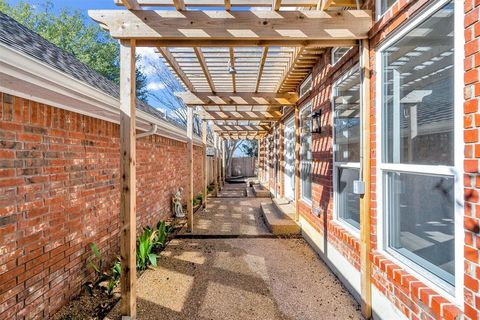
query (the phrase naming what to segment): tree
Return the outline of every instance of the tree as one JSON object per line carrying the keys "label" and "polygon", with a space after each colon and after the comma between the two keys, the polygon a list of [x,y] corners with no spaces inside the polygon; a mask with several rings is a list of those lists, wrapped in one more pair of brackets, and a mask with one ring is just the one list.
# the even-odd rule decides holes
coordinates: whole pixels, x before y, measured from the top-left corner
{"label": "tree", "polygon": [[[8,15],[17,21],[38,34],[64,51],[72,55],[91,68],[115,83],[119,84],[119,44],[105,32],[96,24],[87,24],[87,18],[78,11],[70,11],[62,8],[59,13],[55,14],[53,5],[51,1],[46,1],[39,8],[25,1],[21,1],[15,5],[8,5],[5,0],[0,0],[0,11]],[[139,70],[136,75],[137,81],[137,96],[141,101],[146,101],[148,97],[146,90],[146,78]]]}
{"label": "tree", "polygon": [[257,140],[244,140],[241,145],[240,148],[244,154],[248,156],[249,157],[257,157],[258,153],[258,144]]}
{"label": "tree", "polygon": [[225,141],[225,157],[226,163],[225,168],[226,176],[230,178],[232,174],[231,170],[232,165],[232,161],[234,153],[241,143],[241,140],[237,140],[229,139]]}
{"label": "tree", "polygon": [[[167,115],[171,116],[174,120],[183,125],[186,126],[187,122],[187,107],[182,100],[175,95],[175,93],[185,91],[184,87],[180,83],[171,72],[165,64],[165,63],[158,58],[153,61],[147,59],[144,63],[143,68],[149,68],[152,75],[152,80],[154,83],[158,83],[157,87],[162,87],[161,94],[158,94],[153,92],[149,92],[148,95],[151,99],[160,103],[168,111]],[[198,114],[194,114],[193,128],[195,132],[199,134],[201,131],[201,119]],[[211,129],[209,126],[209,132]],[[207,139],[209,136],[207,133]]]}

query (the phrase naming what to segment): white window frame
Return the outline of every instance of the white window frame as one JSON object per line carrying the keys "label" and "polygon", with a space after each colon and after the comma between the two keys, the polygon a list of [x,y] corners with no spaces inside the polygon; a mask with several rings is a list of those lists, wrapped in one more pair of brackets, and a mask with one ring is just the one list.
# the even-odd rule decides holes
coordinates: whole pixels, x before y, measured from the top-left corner
{"label": "white window frame", "polygon": [[380,12],[379,8],[380,9],[384,0],[376,0],[375,5],[375,9],[376,19],[379,20],[390,10],[395,3],[388,7],[384,12]]}
{"label": "white window frame", "polygon": [[[300,199],[304,202],[310,205],[312,205],[312,199],[308,199],[303,196],[302,179],[301,175],[302,167],[302,162],[301,153],[300,151],[299,168],[299,172],[300,172],[299,176],[300,180],[299,183],[300,187],[299,189],[300,195]],[[303,126],[302,115],[307,112],[311,115],[312,111],[312,101],[308,101],[305,105],[301,107],[299,117],[300,115],[300,126],[299,130],[301,135],[301,129]],[[302,140],[303,138],[300,134],[300,149],[302,146]],[[311,183],[311,190],[313,186],[313,180]],[[312,141],[312,136],[310,133],[310,138]],[[311,197],[313,198],[313,191]],[[310,146],[312,146],[312,143],[310,143]],[[313,162],[313,158],[311,161]],[[311,167],[313,167],[312,163]],[[310,172],[311,176],[312,172]]]}
{"label": "white window frame", "polygon": [[353,47],[348,47],[349,50],[348,50],[339,58],[335,61],[335,58],[334,58],[336,51],[340,50],[338,49],[343,49],[347,47],[333,47],[331,51],[331,62],[332,66],[336,65],[350,50]]}
{"label": "white window frame", "polygon": [[[303,97],[304,96],[310,92],[312,87],[313,82],[312,81],[312,74],[309,74],[301,84],[299,88],[299,98]],[[309,82],[309,86],[308,89],[305,90],[305,86],[306,87]]]}
{"label": "white window frame", "polygon": [[[358,163],[356,162],[337,162],[335,158],[335,150],[336,146],[335,141],[335,131],[332,129],[333,139],[333,195],[334,195],[333,210],[334,214],[333,215],[334,221],[340,225],[348,231],[357,238],[360,238],[360,228],[357,228],[344,220],[340,216],[338,210],[338,194],[337,190],[338,186],[338,172],[339,168],[354,169],[358,169],[360,174],[360,159]],[[335,90],[336,86],[352,75],[355,71],[359,70],[360,66],[358,62],[356,65],[351,68],[335,81],[332,87],[332,91],[331,96],[333,116],[332,119],[332,128],[334,128],[335,114],[335,104],[334,100],[335,96]],[[362,99],[360,99],[360,103],[362,103]]]}
{"label": "white window frame", "polygon": [[[382,164],[383,145],[382,136],[383,120],[382,116],[383,100],[383,88],[382,52],[388,47],[400,39],[407,33],[426,20],[451,0],[439,0],[430,5],[376,49],[375,66],[377,71],[376,94],[376,114],[377,124],[376,128],[377,164],[376,170],[377,184],[376,190],[377,210],[378,250],[390,259],[462,309],[464,302],[464,253],[464,236],[463,223],[464,217],[463,202],[463,162],[464,158],[463,125],[463,63],[464,49],[463,2],[454,0],[454,46],[455,50],[454,57],[454,90],[455,94],[454,101],[454,169],[455,173],[452,174],[452,166],[434,166],[399,164]],[[385,183],[383,176],[383,171],[389,171],[393,169],[398,172],[423,173],[454,176],[455,180],[455,205],[454,210],[455,246],[455,283],[453,287],[424,269],[399,254],[392,254],[391,250],[387,251],[385,242],[387,238],[386,229],[386,215],[384,211],[383,191]]]}

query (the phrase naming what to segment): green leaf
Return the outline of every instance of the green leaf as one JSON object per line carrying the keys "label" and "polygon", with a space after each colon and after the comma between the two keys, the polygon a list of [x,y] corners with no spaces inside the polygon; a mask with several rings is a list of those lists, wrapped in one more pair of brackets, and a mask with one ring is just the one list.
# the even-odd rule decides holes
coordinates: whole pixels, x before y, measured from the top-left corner
{"label": "green leaf", "polygon": [[157,267],[157,255],[152,253],[148,255],[149,260],[151,265],[155,267]]}

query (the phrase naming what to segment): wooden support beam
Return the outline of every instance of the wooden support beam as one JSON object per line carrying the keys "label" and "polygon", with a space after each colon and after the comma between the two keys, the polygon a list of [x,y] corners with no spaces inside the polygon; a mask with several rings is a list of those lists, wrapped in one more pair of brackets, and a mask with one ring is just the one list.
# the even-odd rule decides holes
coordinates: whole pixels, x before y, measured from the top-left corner
{"label": "wooden support beam", "polygon": [[278,105],[283,106],[294,105],[298,100],[298,95],[295,93],[269,93],[231,92],[176,92],[175,95],[182,99],[185,104],[196,106],[202,106],[233,105]]}
{"label": "wooden support beam", "polygon": [[281,7],[281,4],[282,0],[272,0],[272,10],[277,11],[279,11]]}
{"label": "wooden support beam", "polygon": [[[224,0],[229,2],[231,7],[241,8],[242,7],[272,7],[272,0],[234,0],[236,1]],[[281,6],[283,7],[296,8],[300,7],[305,8],[315,8],[319,0],[283,0]],[[184,0],[184,3],[187,8],[216,7],[220,7],[221,0]],[[136,0],[140,6],[151,7],[153,6],[158,7],[173,7],[172,0]],[[342,7],[356,7],[355,0],[334,0],[331,6]],[[118,5],[123,5],[122,0],[113,0]]]}
{"label": "wooden support beam", "polygon": [[136,319],[136,136],[136,112],[135,67],[135,41],[122,40],[120,43],[120,154],[120,167],[121,187],[120,210],[120,242],[121,276],[120,282],[121,288],[121,315],[132,319]]}
{"label": "wooden support beam", "polygon": [[217,177],[218,169],[218,160],[217,155],[218,157],[216,145],[217,145],[217,140],[218,138],[216,133],[214,131],[213,136],[214,143],[213,141],[214,155],[213,159],[214,163],[213,173],[214,181],[214,192],[217,197],[218,195],[218,190],[219,192],[218,185],[218,181]]}
{"label": "wooden support beam", "polygon": [[202,140],[204,148],[204,186],[203,190],[204,198],[204,208],[207,208],[208,182],[208,167],[207,146],[207,121],[203,118],[202,125]]}
{"label": "wooden support beam", "polygon": [[296,40],[304,41],[311,40],[366,39],[373,23],[371,10],[317,11],[223,11],[184,11],[180,12],[169,10],[158,11],[148,10],[141,10],[133,12],[126,10],[89,10],[89,16],[96,21],[114,37],[119,39],[132,38],[140,40],[174,40],[187,39],[196,41],[201,40]]}
{"label": "wooden support beam", "polygon": [[160,46],[167,47],[196,47],[200,46],[207,47],[276,47],[295,47],[318,48],[343,47],[349,47],[356,46],[359,42],[349,39],[344,39],[312,40],[304,39],[300,40],[296,39],[270,40],[266,39],[246,40],[241,38],[226,40],[205,39],[197,40],[194,38],[187,38],[183,39],[173,39],[169,40],[153,39],[141,39],[137,40],[137,47],[156,47]]}
{"label": "wooden support beam", "polygon": [[190,91],[194,92],[196,91],[193,85],[188,77],[183,71],[181,67],[179,65],[176,60],[166,47],[157,47],[158,50],[166,61],[175,72],[184,84]]}
{"label": "wooden support beam", "polygon": [[264,68],[266,59],[267,57],[269,48],[268,47],[264,47],[262,52],[262,56],[261,59],[257,76],[255,93],[257,93],[259,89],[260,81],[261,81]]}
{"label": "wooden support beam", "polygon": [[281,116],[263,117],[255,117],[241,116],[237,117],[229,116],[227,118],[223,118],[212,114],[213,112],[212,113],[207,111],[205,117],[206,120],[210,120],[214,122],[225,121],[252,121],[271,122],[275,122],[280,121],[282,117]]}
{"label": "wooden support beam", "polygon": [[214,84],[214,83],[209,72],[208,67],[202,52],[200,48],[196,47],[194,47],[194,51],[206,79],[209,85],[211,91],[214,92],[216,91]]}
{"label": "wooden support beam", "polygon": [[372,309],[371,274],[372,270],[370,258],[371,244],[371,223],[370,214],[371,188],[370,139],[371,130],[370,125],[370,103],[371,81],[370,71],[369,40],[362,40],[360,48],[361,89],[361,124],[362,134],[361,147],[362,157],[361,166],[362,174],[361,178],[364,182],[365,186],[365,192],[360,198],[360,253],[361,275],[361,292],[362,302],[361,307],[364,318],[369,320],[372,316]]}
{"label": "wooden support beam", "polygon": [[299,222],[299,210],[300,188],[300,110],[299,106],[295,106],[295,209],[296,207],[295,221]]}
{"label": "wooden support beam", "polygon": [[193,108],[188,106],[187,111],[187,138],[188,160],[188,179],[187,202],[187,226],[189,230],[192,234],[194,229],[193,222],[193,192],[194,187],[193,182]]}
{"label": "wooden support beam", "polygon": [[[230,66],[235,69],[235,63],[234,48],[232,47],[229,48],[230,62]],[[236,74],[234,73],[231,74],[232,78],[232,82],[233,92],[236,92]]]}
{"label": "wooden support beam", "polygon": [[178,11],[182,11],[185,10],[185,5],[183,0],[173,0],[174,5],[175,7]]}
{"label": "wooden support beam", "polygon": [[122,4],[129,10],[141,10],[141,8],[137,1],[138,0],[121,0]]}
{"label": "wooden support beam", "polygon": [[224,2],[225,10],[230,11],[231,9],[231,4],[230,0],[224,0]]}

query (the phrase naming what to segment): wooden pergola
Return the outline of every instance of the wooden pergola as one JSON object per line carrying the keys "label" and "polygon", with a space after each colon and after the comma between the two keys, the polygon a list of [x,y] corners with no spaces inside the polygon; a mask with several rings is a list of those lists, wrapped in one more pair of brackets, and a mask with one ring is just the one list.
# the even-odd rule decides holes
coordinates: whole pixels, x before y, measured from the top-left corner
{"label": "wooden pergola", "polygon": [[[89,11],[89,15],[120,42],[121,179],[121,253],[122,273],[121,278],[122,314],[132,319],[136,318],[136,274],[135,135],[135,47],[154,47],[186,91],[176,93],[188,107],[187,131],[189,160],[188,215],[188,226],[193,232],[193,144],[192,140],[193,116],[193,106],[201,109],[203,119],[214,123],[216,154],[221,159],[223,139],[260,139],[270,132],[275,123],[281,120],[285,108],[295,108],[297,128],[296,147],[296,160],[298,164],[299,146],[298,126],[299,118],[297,87],[305,79],[324,52],[325,48],[336,47],[347,47],[361,45],[363,61],[368,61],[368,33],[372,25],[372,13],[368,10],[360,10],[362,3],[358,0],[114,0],[117,5],[122,6],[127,10],[99,10]],[[362,236],[362,268],[369,268],[368,257],[368,243],[369,223],[363,223]],[[365,314],[369,314],[369,285],[362,284]],[[206,121],[202,121],[203,141],[206,148]],[[364,81],[364,99],[368,99],[367,81]],[[221,167],[216,160],[215,170],[221,177]],[[363,222],[368,221],[368,215],[363,211]],[[366,275],[366,284],[370,281]]]}

